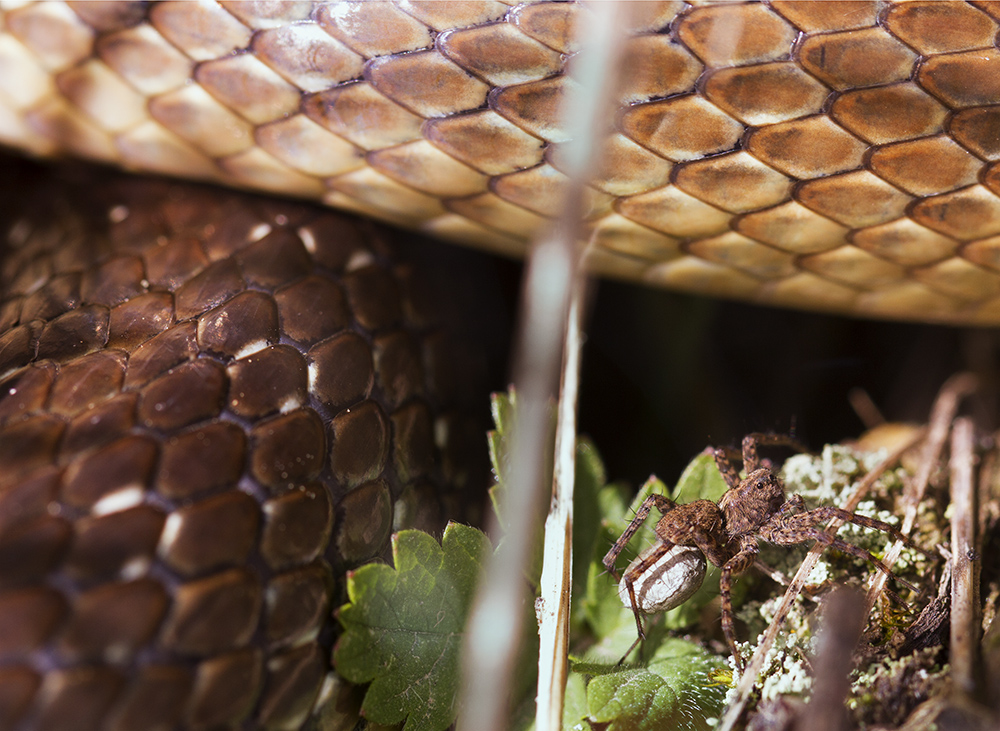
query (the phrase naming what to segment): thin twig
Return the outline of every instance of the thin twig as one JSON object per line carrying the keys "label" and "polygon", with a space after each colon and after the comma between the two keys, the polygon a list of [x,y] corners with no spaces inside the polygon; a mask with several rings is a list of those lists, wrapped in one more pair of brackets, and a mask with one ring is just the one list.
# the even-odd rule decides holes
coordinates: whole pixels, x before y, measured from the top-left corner
{"label": "thin twig", "polygon": [[974,428],[969,417],[955,420],[952,435],[950,467],[951,475],[951,498],[953,509],[951,525],[951,544],[953,569],[951,591],[950,652],[951,677],[955,686],[971,696],[975,690],[975,673],[980,631],[978,615],[979,602],[978,589],[981,559],[976,540],[976,517],[973,444]]}
{"label": "thin twig", "polygon": [[852,388],[848,394],[848,400],[852,408],[863,424],[866,429],[872,429],[879,425],[884,424],[886,420],[869,394],[865,389],[859,388]]}
{"label": "thin twig", "polygon": [[[796,598],[825,548],[822,544],[816,544],[808,552],[785,592],[772,620],[737,685],[737,697],[726,710],[719,727],[720,731],[732,731],[744,709],[763,667],[764,661]],[[918,443],[927,434],[922,428],[893,451],[861,480],[843,508],[852,513],[878,478],[898,461],[904,453]],[[832,536],[843,523],[839,520],[833,520],[827,530]]]}
{"label": "thin twig", "polygon": [[993,433],[990,439],[990,445],[983,455],[979,471],[977,506],[978,519],[977,536],[980,541],[995,526],[1000,515],[1000,496],[995,494],[995,487],[1000,476],[1000,461],[998,457],[997,449],[1000,445],[1000,433]]}
{"label": "thin twig", "polygon": [[[899,532],[908,537],[915,523],[919,504],[923,499],[934,467],[938,462],[952,422],[957,411],[959,401],[974,390],[977,384],[976,378],[967,372],[950,377],[942,387],[932,409],[928,434],[915,479],[907,485],[907,493],[904,497],[904,518]],[[879,572],[872,578],[866,600],[866,614],[870,612],[887,581],[887,576]],[[882,560],[888,568],[892,569],[903,548],[903,541],[896,540],[889,548]]]}
{"label": "thin twig", "polygon": [[[577,401],[582,338],[585,279],[578,268],[566,325],[563,366],[559,398],[551,508],[545,524],[542,576],[540,581],[538,678],[535,725],[536,731],[559,731],[562,727],[563,704],[567,679],[572,578],[573,493],[575,475]],[[588,50],[578,56],[579,77],[587,79],[586,86],[567,98],[563,115],[572,138],[564,170],[571,182],[570,195],[577,197],[565,207],[560,224],[561,229],[573,232],[572,244],[581,237],[585,186],[597,171],[599,143],[611,121],[607,111],[618,105],[624,40],[620,29],[630,27],[631,6],[608,3],[593,5],[580,34]],[[579,260],[585,261],[590,247],[584,247]]]}

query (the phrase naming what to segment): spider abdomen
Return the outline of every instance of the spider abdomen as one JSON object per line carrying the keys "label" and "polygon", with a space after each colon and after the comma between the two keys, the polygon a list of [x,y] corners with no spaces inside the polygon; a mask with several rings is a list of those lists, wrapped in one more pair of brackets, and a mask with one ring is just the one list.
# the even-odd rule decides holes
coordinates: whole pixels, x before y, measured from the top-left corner
{"label": "spider abdomen", "polygon": [[619,585],[618,593],[623,605],[630,610],[633,606],[629,595],[626,577],[635,576],[632,580],[636,609],[645,614],[656,614],[679,606],[688,600],[702,585],[706,572],[706,561],[703,552],[695,547],[675,545],[644,570],[640,568],[641,564],[660,550],[660,546],[654,545],[641,552],[629,565]]}

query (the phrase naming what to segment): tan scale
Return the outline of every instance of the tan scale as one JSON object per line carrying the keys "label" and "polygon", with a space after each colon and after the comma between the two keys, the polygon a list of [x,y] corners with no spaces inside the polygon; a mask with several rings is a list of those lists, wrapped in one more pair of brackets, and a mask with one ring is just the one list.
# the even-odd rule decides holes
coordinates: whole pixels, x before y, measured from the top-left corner
{"label": "tan scale", "polygon": [[[166,172],[299,195],[507,253],[518,253],[557,211],[561,182],[558,145],[567,139],[557,115],[568,84],[562,66],[578,48],[574,30],[584,9],[561,3],[470,3],[449,10],[428,2],[252,5],[248,3],[160,3],[146,16],[134,10],[77,3],[18,4],[0,9],[0,140],[48,155],[59,149],[136,169]],[[670,282],[656,262],[711,251],[710,269],[730,267],[718,251],[727,231],[791,254],[815,254],[848,245],[905,267],[959,257],[978,269],[1000,227],[996,126],[1000,113],[1000,54],[992,44],[1000,14],[989,3],[772,3],[646,3],[635,18],[625,52],[629,69],[621,91],[627,105],[618,114],[594,188],[591,226],[592,264],[614,275],[660,283]],[[771,265],[758,272],[738,255],[732,295],[771,304],[789,304],[787,292],[803,290],[796,280],[780,288]],[[978,287],[951,307],[913,312],[920,319],[985,322],[978,309],[988,288]],[[865,295],[879,277],[820,271],[820,259],[810,259],[809,274]],[[829,297],[817,291],[816,301],[802,305],[882,316],[856,308],[873,298]],[[621,218],[639,226],[629,243]],[[964,259],[963,243],[979,242]],[[746,288],[746,275],[762,286]]]}

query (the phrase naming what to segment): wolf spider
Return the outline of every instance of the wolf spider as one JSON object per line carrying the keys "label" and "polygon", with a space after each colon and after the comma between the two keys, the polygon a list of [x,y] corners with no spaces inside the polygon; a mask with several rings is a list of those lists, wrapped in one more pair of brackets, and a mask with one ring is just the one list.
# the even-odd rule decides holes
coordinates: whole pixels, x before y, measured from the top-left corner
{"label": "wolf spider", "polygon": [[[653,494],[645,499],[631,522],[603,559],[603,563],[618,582],[615,560],[655,506],[662,514],[654,529],[660,542],[636,564],[625,571],[624,580],[635,618],[640,642],[645,636],[633,586],[656,562],[675,546],[693,546],[700,550],[710,562],[721,569],[720,585],[722,626],[728,644],[741,671],[744,666],[736,647],[731,600],[732,577],[746,572],[756,561],[759,539],[782,547],[800,544],[811,540],[870,562],[882,572],[915,592],[916,587],[894,574],[884,563],[867,551],[829,534],[818,526],[834,518],[887,533],[912,545],[890,524],[829,506],[806,510],[801,496],[786,497],[784,486],[767,463],[758,457],[757,444],[797,446],[790,438],[777,435],[755,433],[744,437],[742,444],[742,459],[747,475],[742,481],[724,449],[714,449],[715,461],[729,489],[717,504],[705,499],[680,505],[661,495]],[[906,608],[906,603],[891,590],[885,588],[886,594]]]}

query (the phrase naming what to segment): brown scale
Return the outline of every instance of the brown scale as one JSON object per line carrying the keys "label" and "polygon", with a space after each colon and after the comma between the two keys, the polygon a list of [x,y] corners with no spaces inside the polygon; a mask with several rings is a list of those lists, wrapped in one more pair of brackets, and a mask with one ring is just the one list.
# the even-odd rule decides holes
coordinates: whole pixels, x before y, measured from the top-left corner
{"label": "brown scale", "polygon": [[[99,191],[85,179],[64,185],[44,207],[28,196],[6,227],[0,368],[0,729],[185,727],[291,728],[334,698],[318,698],[330,666],[334,607],[344,600],[343,571],[385,553],[391,531],[410,526],[439,530],[485,478],[462,454],[461,439],[481,438],[482,428],[457,412],[465,387],[453,370],[436,367],[454,357],[427,288],[415,283],[413,266],[394,260],[386,235],[339,214],[179,184],[125,180],[103,181]],[[434,443],[435,422],[446,425],[444,443]]]}
{"label": "brown scale", "polygon": [[[857,315],[987,324],[1000,318],[1000,154],[996,134],[1000,96],[997,6],[987,0],[916,2],[666,2],[638,2],[626,33],[621,103],[587,196],[592,266],[603,273],[686,290]],[[502,252],[519,253],[559,210],[566,186],[564,145],[569,135],[558,114],[569,87],[565,66],[589,47],[576,36],[584,10],[577,3],[485,3],[444,7],[412,2],[355,5],[343,12],[307,3],[160,5],[29,4],[3,11],[5,68],[16,70],[0,88],[6,139],[44,155],[62,149],[138,169],[175,173],[300,196]],[[28,296],[22,306],[44,315],[85,297],[109,307],[117,293],[104,289],[139,265],[134,253],[124,252],[82,281],[70,272]],[[242,253],[240,263],[251,286],[272,287],[302,269],[305,244],[277,230]],[[203,256],[212,264],[222,260],[187,237],[144,257],[148,281],[163,287]],[[223,303],[232,271],[211,290],[177,291],[178,315],[203,298]]]}

